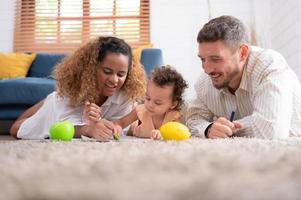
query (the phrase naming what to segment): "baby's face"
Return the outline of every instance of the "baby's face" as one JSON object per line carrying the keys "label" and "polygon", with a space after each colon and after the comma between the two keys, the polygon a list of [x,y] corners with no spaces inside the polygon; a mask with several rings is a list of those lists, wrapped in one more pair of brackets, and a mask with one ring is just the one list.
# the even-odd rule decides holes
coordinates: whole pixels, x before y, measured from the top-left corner
{"label": "baby's face", "polygon": [[177,104],[178,103],[173,101],[173,86],[169,85],[168,85],[161,87],[156,85],[153,81],[149,81],[147,86],[147,90],[146,94],[145,103],[144,103],[146,108],[153,116],[158,115],[164,115],[167,111],[175,108]]}

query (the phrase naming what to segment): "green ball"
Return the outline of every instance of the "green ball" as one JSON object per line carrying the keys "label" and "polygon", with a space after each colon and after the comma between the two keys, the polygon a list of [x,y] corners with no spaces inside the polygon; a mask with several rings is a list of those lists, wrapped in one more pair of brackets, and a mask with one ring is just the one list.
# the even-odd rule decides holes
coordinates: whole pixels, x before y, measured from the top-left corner
{"label": "green ball", "polygon": [[71,141],[74,136],[75,129],[72,123],[71,123],[67,121],[63,121],[61,122],[57,122],[53,124],[50,128],[50,137],[53,141],[54,140]]}

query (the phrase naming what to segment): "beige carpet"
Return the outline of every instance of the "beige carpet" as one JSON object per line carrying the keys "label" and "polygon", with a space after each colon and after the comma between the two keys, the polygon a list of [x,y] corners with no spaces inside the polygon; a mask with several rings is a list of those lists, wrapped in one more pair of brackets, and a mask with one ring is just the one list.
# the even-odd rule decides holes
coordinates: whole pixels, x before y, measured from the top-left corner
{"label": "beige carpet", "polygon": [[191,199],[301,199],[301,139],[293,138],[286,140],[269,141],[256,139],[237,138],[225,140],[213,140],[193,139],[183,142],[165,142],[137,139],[125,138],[120,142],[111,141],[106,143],[83,141],[79,139],[71,142],[29,141],[0,141],[0,199],[107,199],[148,199],[153,200],[162,199],[166,200]]}

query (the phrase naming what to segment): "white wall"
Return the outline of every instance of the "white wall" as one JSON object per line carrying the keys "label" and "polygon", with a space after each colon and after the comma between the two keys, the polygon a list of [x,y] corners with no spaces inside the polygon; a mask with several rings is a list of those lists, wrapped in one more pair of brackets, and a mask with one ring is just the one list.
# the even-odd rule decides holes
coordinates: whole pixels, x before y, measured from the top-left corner
{"label": "white wall", "polygon": [[14,25],[14,12],[15,0],[4,0],[6,1],[1,1],[0,10],[0,52],[11,52],[13,49],[13,45]]}
{"label": "white wall", "polygon": [[[163,50],[165,64],[169,64],[175,67],[181,72],[183,73],[184,77],[189,83],[190,87],[187,91],[187,95],[190,99],[195,95],[194,92],[193,85],[202,70],[201,64],[197,55],[197,45],[196,38],[198,32],[204,24],[208,21],[210,12],[211,17],[216,17],[222,15],[232,15],[242,20],[249,28],[253,21],[255,28],[255,30],[260,32],[258,39],[258,42],[265,46],[269,46],[270,42],[265,40],[269,37],[269,30],[266,30],[263,35],[261,30],[266,29],[269,19],[269,0],[267,0],[260,4],[261,0],[176,0],[151,0],[151,39],[155,46]],[[252,12],[257,15],[253,17]]]}
{"label": "white wall", "polygon": [[263,48],[271,48],[271,27],[270,23],[271,17],[271,11],[270,6],[271,0],[263,0],[265,1],[259,0],[251,0],[250,3],[251,8],[250,17],[251,23],[250,21],[250,25],[252,28],[253,26],[256,33],[257,41],[257,45]]}
{"label": "white wall", "polygon": [[277,50],[284,55],[287,60],[289,64],[297,74],[300,80],[301,78],[301,0],[275,0],[271,2],[271,13],[278,13],[273,15],[271,18],[271,40],[272,48]]}
{"label": "white wall", "polygon": [[197,54],[198,54],[197,47],[197,34],[202,25],[208,20],[208,16],[207,1],[193,0],[172,0],[174,1],[166,0],[151,0],[151,40],[155,47],[160,48],[163,50],[164,63],[171,65],[178,69],[182,73],[184,77],[190,84],[189,93],[193,93],[192,87],[199,74],[201,73],[201,66]]}

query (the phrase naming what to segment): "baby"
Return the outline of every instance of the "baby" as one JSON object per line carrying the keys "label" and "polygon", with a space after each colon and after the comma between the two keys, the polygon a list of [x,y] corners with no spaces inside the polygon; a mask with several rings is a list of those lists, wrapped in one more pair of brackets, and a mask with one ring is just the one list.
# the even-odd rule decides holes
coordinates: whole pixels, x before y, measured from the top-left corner
{"label": "baby", "polygon": [[146,95],[144,103],[145,104],[137,105],[133,111],[124,117],[114,122],[115,125],[114,130],[114,134],[122,134],[122,129],[133,123],[130,130],[133,136],[146,138],[161,139],[161,135],[159,129],[162,125],[168,122],[173,121],[181,121],[182,113],[181,115],[180,109],[183,102],[183,93],[187,85],[186,81],[183,78],[176,70],[169,66],[163,66],[154,69],[148,81]]}

